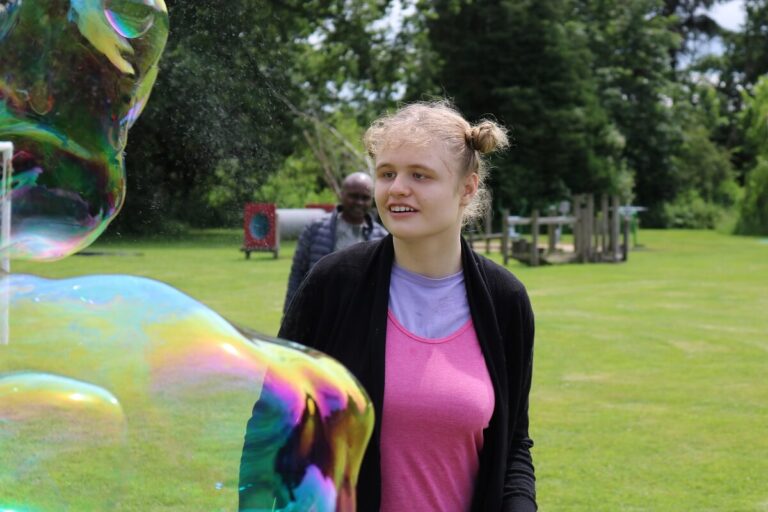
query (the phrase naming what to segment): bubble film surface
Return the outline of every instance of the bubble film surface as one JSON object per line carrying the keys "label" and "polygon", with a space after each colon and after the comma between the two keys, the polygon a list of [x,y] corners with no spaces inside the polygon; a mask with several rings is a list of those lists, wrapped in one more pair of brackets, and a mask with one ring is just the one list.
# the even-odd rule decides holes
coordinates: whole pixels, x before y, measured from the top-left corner
{"label": "bubble film surface", "polygon": [[163,0],[3,0],[0,4],[0,140],[14,142],[12,193],[12,237],[3,248],[12,258],[50,260],[61,258],[87,246],[103,231],[122,206],[125,194],[124,150],[128,131],[145,106],[157,74],[159,62],[169,31],[167,10]]}
{"label": "bubble film surface", "polygon": [[372,429],[373,411],[364,390],[337,361],[297,345],[257,339],[238,330],[210,309],[172,288],[152,280],[127,276],[88,276],[65,280],[48,280],[26,275],[12,275],[0,281],[0,292],[9,303],[10,339],[0,350],[0,510],[16,511],[97,510],[238,510],[325,511],[354,509],[357,472]]}

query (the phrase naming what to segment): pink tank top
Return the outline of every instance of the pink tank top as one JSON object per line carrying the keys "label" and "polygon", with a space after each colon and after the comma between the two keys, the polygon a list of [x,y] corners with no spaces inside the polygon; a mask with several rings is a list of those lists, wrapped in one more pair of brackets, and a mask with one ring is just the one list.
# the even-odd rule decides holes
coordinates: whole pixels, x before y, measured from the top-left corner
{"label": "pink tank top", "polygon": [[466,511],[470,510],[483,442],[483,430],[488,426],[495,404],[493,388],[471,319],[451,335],[437,339],[426,339],[408,332],[389,312],[386,337],[385,382],[381,438],[382,512],[400,512],[405,510],[434,511]]}

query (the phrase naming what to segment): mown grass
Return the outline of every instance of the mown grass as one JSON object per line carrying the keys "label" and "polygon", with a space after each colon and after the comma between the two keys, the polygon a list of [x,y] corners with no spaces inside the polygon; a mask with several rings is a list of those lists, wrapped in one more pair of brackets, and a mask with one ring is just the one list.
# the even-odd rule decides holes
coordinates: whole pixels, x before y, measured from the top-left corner
{"label": "mown grass", "polygon": [[[768,511],[768,301],[768,242],[701,231],[642,231],[639,238],[646,248],[632,252],[629,263],[614,265],[572,265],[531,269],[515,263],[509,267],[528,287],[537,317],[537,344],[531,410],[540,507],[544,511]],[[90,248],[109,255],[72,257],[52,264],[14,262],[14,271],[61,278],[88,273],[126,273],[151,277],[168,283],[198,299],[235,322],[272,335],[278,329],[293,243],[283,243],[280,260],[273,260],[271,254],[255,254],[247,261],[238,250],[242,238],[237,230],[194,232],[187,239],[174,241],[108,241]]]}

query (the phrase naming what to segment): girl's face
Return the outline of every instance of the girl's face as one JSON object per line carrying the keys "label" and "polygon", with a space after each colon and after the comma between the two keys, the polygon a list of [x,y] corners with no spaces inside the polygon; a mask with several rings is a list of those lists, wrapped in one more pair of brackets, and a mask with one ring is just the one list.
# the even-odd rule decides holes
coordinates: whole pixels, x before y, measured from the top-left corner
{"label": "girl's face", "polygon": [[439,141],[425,145],[405,144],[386,148],[380,151],[376,158],[376,164],[374,192],[378,211],[384,225],[394,237],[407,241],[423,240],[444,237],[449,241],[460,234],[463,210],[477,192],[478,176],[474,173],[463,178],[454,162],[455,158]]}

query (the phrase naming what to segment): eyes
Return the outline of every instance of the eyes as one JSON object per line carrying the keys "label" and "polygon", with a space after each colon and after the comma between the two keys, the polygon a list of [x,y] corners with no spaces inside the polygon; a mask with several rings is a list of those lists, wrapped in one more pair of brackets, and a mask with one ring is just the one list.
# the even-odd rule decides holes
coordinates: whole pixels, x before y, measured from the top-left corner
{"label": "eyes", "polygon": [[[392,180],[396,178],[397,172],[388,169],[384,169],[377,172],[377,178],[385,180]],[[423,181],[429,178],[424,172],[415,170],[413,171],[406,171],[406,173],[409,177],[415,181]]]}

